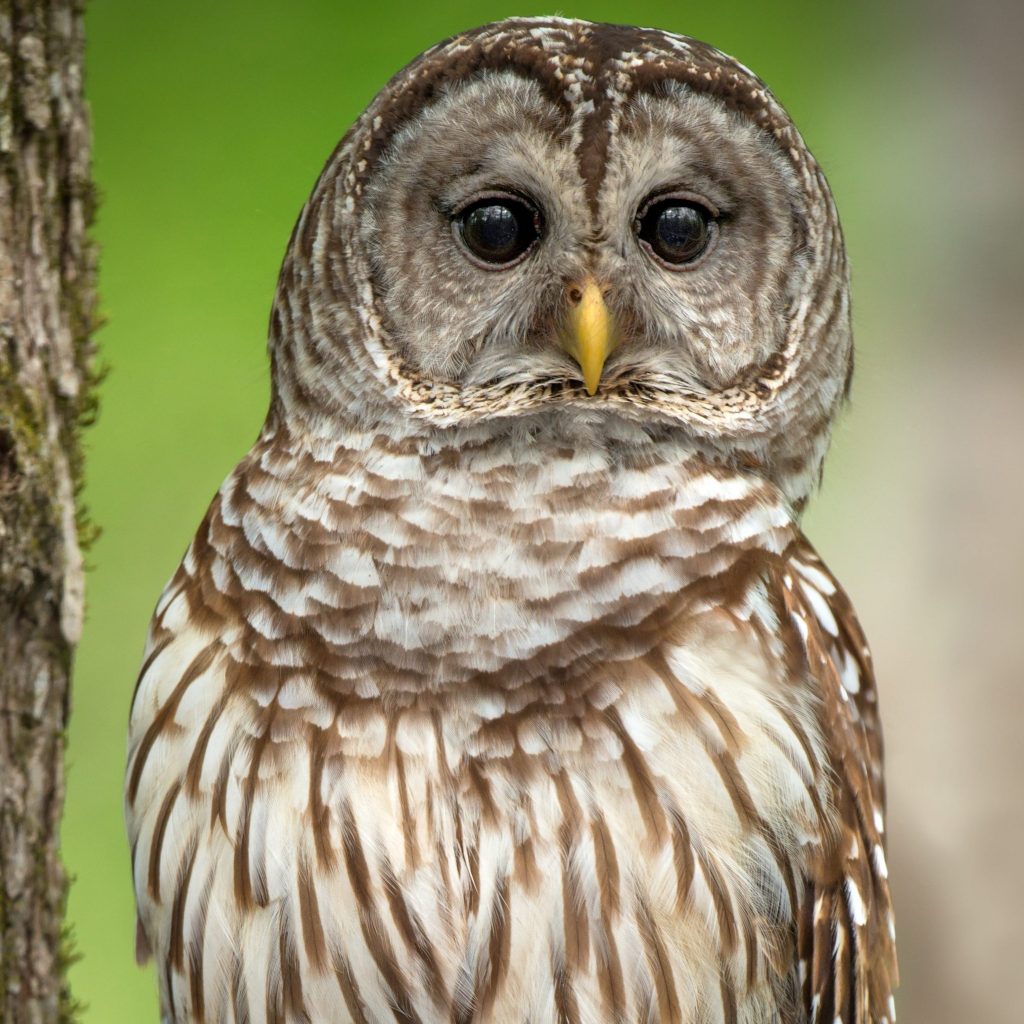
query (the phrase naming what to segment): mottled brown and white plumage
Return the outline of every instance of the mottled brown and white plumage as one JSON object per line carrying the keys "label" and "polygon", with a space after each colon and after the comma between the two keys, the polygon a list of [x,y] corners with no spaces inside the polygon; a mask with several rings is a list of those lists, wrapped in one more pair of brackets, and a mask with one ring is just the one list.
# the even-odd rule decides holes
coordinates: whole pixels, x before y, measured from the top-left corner
{"label": "mottled brown and white plumage", "polygon": [[[870,655],[847,598],[800,532],[799,515],[815,484],[852,367],[846,263],[837,217],[825,179],[786,114],[753,73],[707,45],[661,31],[525,18],[470,31],[429,50],[387,84],[333,153],[298,221],[282,270],[271,323],[273,402],[260,439],[224,484],[157,608],[131,714],[127,802],[142,955],[155,954],[164,1021],[542,1024],[891,1021],[896,969],[884,847],[881,741]],[[539,240],[516,264],[497,268],[472,260],[451,225],[468,201],[498,191],[537,209]],[[670,191],[713,211],[713,245],[686,268],[662,266],[636,235],[644,204]],[[617,334],[597,387],[586,385],[564,335],[584,280]]]}

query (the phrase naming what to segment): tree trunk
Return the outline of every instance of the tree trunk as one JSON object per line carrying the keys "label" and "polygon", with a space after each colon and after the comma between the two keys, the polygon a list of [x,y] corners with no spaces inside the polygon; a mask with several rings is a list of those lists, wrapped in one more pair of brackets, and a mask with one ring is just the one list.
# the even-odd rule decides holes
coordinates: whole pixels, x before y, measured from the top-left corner
{"label": "tree trunk", "polygon": [[72,655],[81,630],[83,614],[82,516],[75,511],[81,464],[79,430],[92,411],[90,361],[94,303],[94,258],[86,233],[92,212],[89,122],[83,95],[83,3],[72,0],[0,0],[0,1023],[37,1024],[68,1020],[72,1010],[64,973],[66,957],[62,936],[66,882],[59,856],[59,829],[64,793],[63,761]]}

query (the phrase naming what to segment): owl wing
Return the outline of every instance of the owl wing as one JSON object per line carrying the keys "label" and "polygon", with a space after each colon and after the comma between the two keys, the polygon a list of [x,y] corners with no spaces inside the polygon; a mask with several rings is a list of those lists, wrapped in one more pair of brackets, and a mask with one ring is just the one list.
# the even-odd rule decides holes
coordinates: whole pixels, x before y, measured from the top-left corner
{"label": "owl wing", "polygon": [[801,537],[788,552],[782,583],[784,613],[799,635],[795,656],[806,662],[802,668],[817,680],[822,704],[822,719],[834,777],[837,830],[834,841],[813,855],[798,915],[797,935],[803,1005],[810,1023],[889,1024],[895,1020],[892,993],[898,982],[891,901],[887,876],[884,831],[885,794],[882,773],[882,742],[874,674],[867,643],[848,597],[806,539]]}

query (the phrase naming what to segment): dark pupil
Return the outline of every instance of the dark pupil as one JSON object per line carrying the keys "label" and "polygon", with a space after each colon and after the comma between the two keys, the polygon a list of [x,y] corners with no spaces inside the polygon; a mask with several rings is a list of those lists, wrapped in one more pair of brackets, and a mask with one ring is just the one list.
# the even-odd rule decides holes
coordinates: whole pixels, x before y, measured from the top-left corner
{"label": "dark pupil", "polygon": [[653,205],[643,216],[640,226],[640,237],[647,242],[659,257],[670,263],[680,264],[694,261],[706,249],[710,235],[710,215],[701,207],[677,201],[670,201]]}
{"label": "dark pupil", "polygon": [[472,252],[486,261],[496,263],[507,263],[522,254],[538,236],[532,211],[522,204],[506,200],[499,202],[491,200],[472,207],[462,215],[461,228],[464,241]]}

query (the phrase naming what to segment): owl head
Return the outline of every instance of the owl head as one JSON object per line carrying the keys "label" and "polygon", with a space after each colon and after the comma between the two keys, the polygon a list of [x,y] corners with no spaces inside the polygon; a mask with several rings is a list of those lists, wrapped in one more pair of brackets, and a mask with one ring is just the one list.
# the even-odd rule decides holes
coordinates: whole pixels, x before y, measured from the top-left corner
{"label": "owl head", "polygon": [[439,43],[397,74],[382,90],[332,154],[295,228],[281,273],[271,324],[274,393],[268,430],[287,425],[322,434],[353,426],[405,438],[467,434],[498,438],[525,427],[587,444],[628,427],[635,446],[682,439],[714,459],[770,478],[798,509],[818,478],[834,416],[848,387],[852,358],[845,254],[834,206],[824,177],[783,109],[751,71],[704,43],[659,31],[558,19],[512,19]]}

